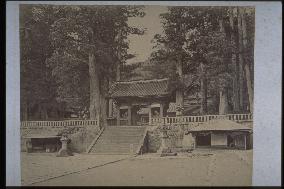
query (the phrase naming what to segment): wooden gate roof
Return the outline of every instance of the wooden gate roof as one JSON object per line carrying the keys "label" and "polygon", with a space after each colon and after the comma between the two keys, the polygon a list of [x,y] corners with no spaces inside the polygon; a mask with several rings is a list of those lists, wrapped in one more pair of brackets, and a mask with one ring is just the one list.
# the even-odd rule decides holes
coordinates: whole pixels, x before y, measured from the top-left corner
{"label": "wooden gate roof", "polygon": [[169,87],[169,81],[168,77],[163,79],[144,80],[132,81],[122,81],[114,83],[110,89],[109,93],[111,98],[126,97],[137,97],[158,96],[165,96],[170,94]]}

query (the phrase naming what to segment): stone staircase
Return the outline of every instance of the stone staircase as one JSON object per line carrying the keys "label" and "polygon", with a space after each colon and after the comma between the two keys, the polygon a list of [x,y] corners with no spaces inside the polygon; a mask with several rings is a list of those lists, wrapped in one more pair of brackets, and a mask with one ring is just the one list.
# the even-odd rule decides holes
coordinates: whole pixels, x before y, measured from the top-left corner
{"label": "stone staircase", "polygon": [[135,154],[139,153],[140,149],[144,143],[144,139],[146,135],[146,127],[140,126],[107,126],[100,136],[96,141],[90,148],[89,153],[100,154]]}

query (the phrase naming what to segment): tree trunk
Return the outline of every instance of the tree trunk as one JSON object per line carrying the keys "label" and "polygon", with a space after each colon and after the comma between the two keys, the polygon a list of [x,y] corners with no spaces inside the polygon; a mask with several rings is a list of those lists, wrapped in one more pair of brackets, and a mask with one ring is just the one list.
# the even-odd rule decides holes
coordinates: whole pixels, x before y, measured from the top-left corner
{"label": "tree trunk", "polygon": [[47,110],[46,104],[40,104],[39,108],[40,106],[40,120],[47,120],[48,119]]}
{"label": "tree trunk", "polygon": [[[220,88],[219,91],[220,98],[219,103],[219,113],[220,115],[227,114],[228,112],[229,105],[228,104],[228,90],[227,86],[223,87]],[[219,22],[220,32],[224,34],[226,34],[225,31],[224,27],[223,18],[219,18]],[[225,70],[228,74],[229,69],[228,64],[225,60],[223,56],[222,59],[222,63],[225,64]]]}
{"label": "tree trunk", "polygon": [[116,81],[120,81],[121,79],[121,71],[120,73],[121,67],[120,62],[118,62],[116,68]]}
{"label": "tree trunk", "polygon": [[[246,79],[247,89],[249,100],[249,110],[252,114],[253,110],[253,92],[251,76],[251,72],[249,66],[249,62],[244,59],[244,66]],[[242,20],[242,24],[243,42],[243,49],[244,51],[247,50],[247,40],[246,23],[245,18],[243,12],[242,12],[241,16]]]}
{"label": "tree trunk", "polygon": [[243,56],[243,48],[242,41],[243,37],[242,32],[242,19],[241,21],[242,8],[238,8],[238,33],[239,43],[238,45],[239,51],[238,55],[239,59],[239,88],[240,104],[240,108],[241,112],[243,110],[244,102],[243,98],[244,94],[243,77],[244,79],[243,68],[244,61]]}
{"label": "tree trunk", "polygon": [[[116,37],[116,41],[118,42],[119,46],[116,53],[117,53],[117,57],[118,59],[116,65],[115,81],[120,81],[121,79],[121,64],[122,60],[121,51],[120,45],[121,45],[123,39],[122,38],[122,29],[119,29],[119,31]],[[113,100],[114,99],[110,99],[109,102],[109,116],[113,117],[117,117],[117,115],[119,111],[116,106],[116,105]],[[113,84],[113,81],[110,81],[110,85]]]}
{"label": "tree trunk", "polygon": [[248,65],[246,63],[245,66],[245,71],[246,77],[247,87],[249,99],[249,110],[252,114],[253,112],[253,91],[251,79],[250,70]]}
{"label": "tree trunk", "polygon": [[214,107],[214,111],[213,109],[214,113],[213,111],[214,114],[219,113],[219,103],[220,99],[219,95],[220,91],[219,90],[215,90],[214,96],[213,97],[213,101],[215,102],[213,102],[215,106]]}
{"label": "tree trunk", "polygon": [[108,117],[113,117],[113,99],[109,99],[107,103],[108,103]]}
{"label": "tree trunk", "polygon": [[27,121],[28,119],[28,103],[25,99],[24,103],[22,103],[22,107],[23,105],[22,110],[22,121]]}
{"label": "tree trunk", "polygon": [[121,50],[120,44],[121,45],[123,41],[122,36],[122,27],[121,30],[120,28],[116,37],[116,40],[119,45],[119,46],[116,53],[117,53],[117,56],[118,60],[116,66],[116,81],[120,81],[121,79],[121,65],[122,61]]}
{"label": "tree trunk", "polygon": [[221,18],[219,18],[219,28],[221,33],[222,33],[226,32],[224,30],[223,19]]}
{"label": "tree trunk", "polygon": [[219,115],[223,115],[228,113],[228,97],[226,93],[226,90],[220,90],[219,94],[220,94],[219,109]]}
{"label": "tree trunk", "polygon": [[[183,90],[184,89],[180,88],[176,91],[176,105],[181,108],[183,108],[184,102],[183,94]],[[182,80],[183,75],[182,74],[182,65],[181,58],[179,55],[177,63],[177,72],[180,80],[181,78]],[[176,111],[176,115],[179,116],[183,115],[182,114],[182,111]]]}
{"label": "tree trunk", "polygon": [[[116,81],[120,81],[121,79],[121,66],[120,59],[117,63],[116,68]],[[115,115],[113,114],[117,115],[119,111],[120,110],[116,108],[120,108],[112,101],[114,100],[111,100],[112,102],[111,101],[112,105],[112,111],[113,109],[112,114]],[[118,57],[120,58],[120,53],[118,53]]]}
{"label": "tree trunk", "polygon": [[48,112],[47,107],[45,104],[44,109],[44,120],[49,120]]}
{"label": "tree trunk", "polygon": [[201,93],[201,107],[200,111],[201,115],[203,115],[207,113],[207,80],[205,74],[205,70],[204,65],[202,62],[200,65],[200,77]]}
{"label": "tree trunk", "polygon": [[107,117],[107,101],[105,97],[105,92],[102,92],[106,90],[104,89],[102,89],[100,96],[100,117],[99,115],[100,119],[100,126],[103,127],[107,125],[107,121],[106,123]]}
{"label": "tree trunk", "polygon": [[90,106],[89,110],[90,114],[90,119],[96,119],[100,120],[100,110],[101,112],[100,105],[100,93],[101,88],[100,87],[99,76],[97,66],[95,60],[94,52],[90,50],[89,55],[89,67],[90,85]]}
{"label": "tree trunk", "polygon": [[[240,108],[239,95],[239,87],[238,78],[239,73],[238,69],[238,63],[236,54],[234,50],[232,48],[231,55],[231,63],[233,67],[234,72],[233,75],[233,108],[235,113],[238,113]],[[229,18],[230,22],[231,34],[231,41],[232,45],[235,44],[237,38],[236,35],[234,21],[233,9],[231,7],[230,9]]]}
{"label": "tree trunk", "polygon": [[40,113],[38,119],[40,120],[44,120],[44,113],[43,108],[41,104],[39,104],[39,111]]}
{"label": "tree trunk", "polygon": [[120,62],[118,62],[118,64],[116,66],[116,81],[120,81]]}

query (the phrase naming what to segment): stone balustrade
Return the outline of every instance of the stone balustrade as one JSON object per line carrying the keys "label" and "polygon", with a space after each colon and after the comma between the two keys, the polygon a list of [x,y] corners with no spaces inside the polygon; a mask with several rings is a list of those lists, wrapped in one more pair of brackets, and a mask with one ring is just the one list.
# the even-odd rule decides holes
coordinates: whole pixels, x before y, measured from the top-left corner
{"label": "stone balustrade", "polygon": [[97,120],[65,120],[61,121],[22,121],[21,123],[21,127],[56,127],[73,126],[98,126],[98,124],[99,124]]}
{"label": "stone balustrade", "polygon": [[252,121],[253,119],[253,118],[252,114],[227,114],[225,115],[213,115],[195,116],[189,116],[171,117],[167,117],[151,118],[150,126],[151,125],[162,125],[179,124],[196,123],[200,123],[209,121],[215,119],[228,119],[234,121],[240,122],[245,121]]}
{"label": "stone balustrade", "polygon": [[[250,114],[227,114],[225,115],[214,115],[194,116],[190,116],[168,117],[160,117],[154,118],[153,116],[150,120],[149,125],[165,125],[178,124],[199,123],[206,122],[215,119],[227,119],[238,122],[248,121],[252,121],[254,115]],[[99,122],[96,120],[65,120],[61,121],[22,121],[21,124],[21,128],[32,127],[55,127],[76,126],[99,126]],[[126,125],[127,120],[120,120],[120,125]],[[114,122],[110,125],[116,125],[113,120],[107,120]]]}

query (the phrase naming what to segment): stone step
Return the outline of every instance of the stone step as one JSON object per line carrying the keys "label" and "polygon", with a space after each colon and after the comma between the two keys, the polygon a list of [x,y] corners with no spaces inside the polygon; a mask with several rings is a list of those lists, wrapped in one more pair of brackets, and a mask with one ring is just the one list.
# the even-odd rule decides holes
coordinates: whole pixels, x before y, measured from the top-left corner
{"label": "stone step", "polygon": [[106,130],[119,131],[126,130],[133,131],[142,130],[146,127],[110,127],[106,128]]}
{"label": "stone step", "polygon": [[119,145],[122,144],[120,145],[126,144],[130,144],[128,145],[133,144],[139,144],[139,140],[133,141],[113,141],[107,140],[103,140],[99,142],[95,145],[103,144],[107,144],[105,145],[110,144],[116,145],[115,144],[115,143]]}
{"label": "stone step", "polygon": [[[116,150],[124,150],[129,151],[131,149],[130,146],[119,146],[115,147],[111,146],[97,146],[94,150],[94,151],[105,150],[111,150],[109,149]],[[137,150],[135,149],[134,148],[139,146],[138,145],[138,143],[137,145],[133,145],[133,146],[133,150]]]}
{"label": "stone step", "polygon": [[[120,152],[127,153],[131,152],[131,149],[129,148],[99,148],[92,151],[93,152]],[[133,148],[133,152],[137,150]]]}
{"label": "stone step", "polygon": [[[130,146],[98,146],[93,150],[94,152],[99,151],[121,151],[130,152],[130,148],[131,150]],[[133,145],[133,151],[135,151],[138,146],[138,143],[137,145]]]}
{"label": "stone step", "polygon": [[144,135],[140,135],[130,136],[132,135],[128,136],[121,136],[115,135],[117,136],[109,135],[105,135],[104,137],[103,135],[101,139],[107,138],[110,139],[119,139],[117,140],[122,139],[126,139],[131,140],[135,139],[134,140]]}
{"label": "stone step", "polygon": [[105,134],[127,134],[125,135],[137,134],[143,132],[143,130],[139,131],[130,131],[127,130],[123,131],[105,131]]}
{"label": "stone step", "polygon": [[132,134],[124,133],[104,133],[103,136],[106,137],[138,137],[144,135],[140,133],[142,132],[138,133],[134,133]]}
{"label": "stone step", "polygon": [[139,147],[141,140],[143,139],[146,127],[130,127],[121,126],[117,127],[107,127],[102,134],[96,143],[92,148],[89,153],[111,154],[115,153],[116,154],[127,154],[131,153],[131,145],[133,145],[132,153],[133,152],[135,152]]}
{"label": "stone step", "polygon": [[109,145],[114,146],[130,146],[131,144],[136,145],[140,144],[139,143],[139,141],[132,141],[128,142],[126,141],[118,142],[104,141],[100,141],[102,142],[95,144],[98,146],[105,146]]}
{"label": "stone step", "polygon": [[96,143],[97,145],[101,143],[106,144],[115,144],[113,145],[125,144],[123,143],[128,144],[139,143],[140,139],[132,140],[126,140],[128,139],[122,140],[118,140],[106,139],[102,139],[100,140]]}
{"label": "stone step", "polygon": [[99,151],[101,152],[91,152],[91,154],[109,154],[113,155],[126,154],[131,154],[131,152],[121,152],[123,151],[119,152],[121,151],[115,152],[109,152],[111,151],[107,152]]}

